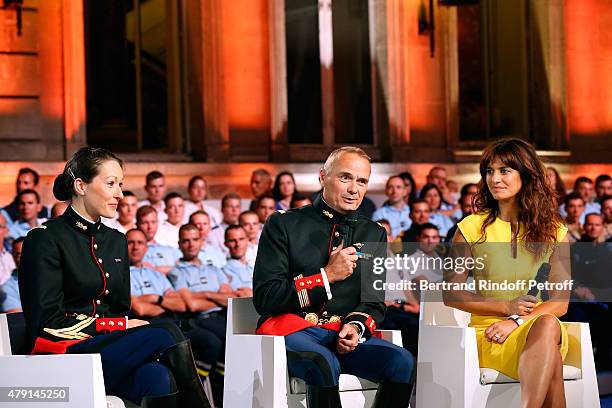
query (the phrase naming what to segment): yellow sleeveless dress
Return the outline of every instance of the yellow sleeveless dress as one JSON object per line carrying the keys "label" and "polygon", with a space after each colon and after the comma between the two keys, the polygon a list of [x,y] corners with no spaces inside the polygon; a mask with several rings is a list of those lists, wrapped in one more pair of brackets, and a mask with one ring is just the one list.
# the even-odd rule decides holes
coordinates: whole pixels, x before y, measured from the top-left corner
{"label": "yellow sleeveless dress", "polygon": [[[498,218],[486,228],[486,239],[483,244],[476,244],[481,238],[481,227],[487,214],[472,214],[461,221],[457,226],[471,247],[473,258],[484,255],[484,267],[480,270],[474,269],[474,279],[478,289],[478,281],[484,279],[492,282],[496,282],[533,279],[543,261],[550,259],[550,254],[545,255],[544,259],[538,259],[522,245],[520,236],[515,259],[510,254],[511,224]],[[518,362],[530,329],[538,317],[531,319],[515,329],[502,344],[488,341],[484,333],[485,329],[494,323],[506,319],[506,317],[476,315],[472,314],[469,326],[476,329],[477,343],[480,367],[494,369],[514,379],[518,379]],[[528,288],[524,290],[508,291],[478,290],[478,293],[488,298],[503,300],[509,300],[527,294]],[[567,331],[564,325],[560,324],[561,330],[561,342],[559,346],[562,359],[566,358],[568,347],[568,338]],[[568,229],[564,226],[559,226],[557,233],[557,241],[561,241],[565,236]]]}

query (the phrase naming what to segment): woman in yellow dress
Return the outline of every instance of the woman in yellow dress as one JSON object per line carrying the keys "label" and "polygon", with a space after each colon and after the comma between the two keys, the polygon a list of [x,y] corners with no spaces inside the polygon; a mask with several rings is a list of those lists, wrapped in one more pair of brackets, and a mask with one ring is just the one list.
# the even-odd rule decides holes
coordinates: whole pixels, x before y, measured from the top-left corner
{"label": "woman in yellow dress", "polygon": [[[549,299],[542,302],[541,295],[533,296],[528,294],[530,282],[534,280],[541,265],[547,263],[551,266],[547,283],[569,281],[567,230],[557,212],[554,193],[546,180],[546,169],[532,145],[519,139],[504,139],[494,143],[485,150],[481,159],[479,191],[475,197],[475,213],[462,220],[453,239],[453,256],[467,256],[480,260],[473,270],[476,291],[444,291],[445,304],[471,313],[470,326],[476,329],[480,368],[491,368],[520,381],[522,407],[565,407],[565,400],[562,370],[562,362],[566,355],[568,346],[567,331],[558,318],[566,313],[570,291],[560,285],[548,291]],[[467,280],[467,273],[450,272],[445,278],[450,282],[463,282]],[[502,290],[493,285],[504,282],[515,283],[515,287]]]}

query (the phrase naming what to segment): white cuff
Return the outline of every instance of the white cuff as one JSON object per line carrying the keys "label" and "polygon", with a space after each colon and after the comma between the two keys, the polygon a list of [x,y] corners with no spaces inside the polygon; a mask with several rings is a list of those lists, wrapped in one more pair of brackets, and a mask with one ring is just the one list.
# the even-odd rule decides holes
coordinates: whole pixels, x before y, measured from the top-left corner
{"label": "white cuff", "polygon": [[320,268],[320,270],[322,277],[324,285],[327,295],[328,300],[330,300],[332,299],[332,295],[329,281],[328,280],[327,275],[324,269],[325,268]]}
{"label": "white cuff", "polygon": [[359,343],[363,343],[365,340],[364,334],[365,332],[365,327],[362,322],[356,321],[350,321],[345,324],[352,324],[357,326],[360,327],[361,331],[359,341]]}

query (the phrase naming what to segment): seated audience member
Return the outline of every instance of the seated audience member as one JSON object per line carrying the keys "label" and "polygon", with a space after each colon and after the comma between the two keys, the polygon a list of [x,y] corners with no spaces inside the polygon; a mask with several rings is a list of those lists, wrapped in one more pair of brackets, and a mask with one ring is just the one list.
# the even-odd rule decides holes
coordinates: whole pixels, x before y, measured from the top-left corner
{"label": "seated audience member", "polygon": [[138,203],[139,208],[140,207],[147,205],[154,207],[158,214],[158,219],[160,223],[166,220],[167,216],[165,212],[165,203],[163,199],[166,192],[166,186],[165,177],[160,171],[151,171],[146,176],[146,183],[144,188],[147,194],[146,198]]}
{"label": "seated audience member", "polygon": [[312,202],[310,198],[302,195],[300,194],[294,194],[290,206],[290,208],[300,208],[304,206],[312,204]]}
{"label": "seated audience member", "polygon": [[192,214],[189,219],[189,224],[195,225],[200,232],[200,239],[202,243],[200,251],[199,258],[204,265],[212,265],[220,269],[224,266],[227,261],[225,254],[215,245],[209,244],[207,240],[209,234],[211,230],[210,218],[205,211],[199,210]]}
{"label": "seated audience member", "polygon": [[549,186],[555,191],[556,195],[556,200],[558,204],[564,203],[566,194],[566,189],[564,184],[557,170],[553,167],[548,167],[546,173],[546,179]]}
{"label": "seated audience member", "polygon": [[[30,168],[20,168],[16,181],[16,190],[17,194],[10,204],[3,208],[10,218],[8,221],[12,223],[20,218],[19,214],[18,205],[19,192],[26,190],[36,190],[39,183],[39,176],[37,172]],[[48,218],[48,212],[46,207],[42,206],[41,207],[38,214],[38,218]]]}
{"label": "seated audience member", "polygon": [[612,302],[610,302],[610,296],[612,292],[612,278],[610,274],[610,259],[612,259],[612,246],[607,243],[602,243],[603,229],[603,217],[597,213],[591,213],[586,216],[585,232],[581,240],[572,245],[571,255],[573,260],[571,266],[573,285],[572,300],[569,304],[567,313],[563,320],[570,321],[589,322],[595,354],[595,362],[598,370],[612,369],[612,342],[608,333],[609,323],[612,318]]}
{"label": "seated audience member", "polygon": [[238,297],[252,297],[253,280],[253,265],[249,264],[246,257],[248,241],[246,230],[241,226],[229,226],[225,233],[226,237],[225,243],[229,250],[230,258],[222,270],[226,274],[229,279],[230,285]]}
{"label": "seated audience member", "polygon": [[257,202],[260,197],[265,194],[272,194],[272,177],[270,173],[266,170],[260,168],[253,171],[251,177],[250,185],[253,198],[249,208],[251,211],[255,211],[257,207]]}
{"label": "seated audience member", "polygon": [[57,218],[63,214],[68,207],[69,206],[69,202],[65,201],[57,201],[53,206],[51,210],[51,218],[53,219]]}
{"label": "seated audience member", "polygon": [[187,223],[190,216],[195,212],[201,210],[207,213],[213,227],[219,225],[222,221],[222,215],[219,209],[207,204],[206,201],[208,194],[208,185],[205,179],[200,176],[194,176],[189,180],[188,187],[188,192],[189,198],[184,203],[184,215],[182,223]]}
{"label": "seated audience member", "polygon": [[222,198],[221,205],[222,206],[221,210],[223,218],[221,224],[211,229],[208,238],[208,244],[215,245],[226,255],[227,253],[227,249],[224,244],[224,237],[225,231],[229,225],[237,225],[239,216],[241,212],[241,197],[236,193],[228,193]]}
{"label": "seated audience member", "polygon": [[596,201],[597,203],[601,204],[602,200],[604,196],[612,195],[612,177],[607,174],[602,174],[597,177],[595,181],[595,185]]}
{"label": "seated audience member", "polygon": [[[219,269],[211,265],[204,265],[198,257],[201,245],[201,240],[198,228],[190,224],[181,226],[179,233],[179,246],[183,256],[169,274],[170,280],[183,299],[192,317],[190,321],[194,326],[206,329],[213,333],[221,342],[223,346],[221,356],[224,355],[226,324],[226,310],[228,298],[236,296],[230,285],[227,276]],[[221,395],[215,395],[215,400],[222,401],[222,392]]]}
{"label": "seated audience member", "polygon": [[130,263],[131,312],[134,316],[150,322],[171,321],[181,328],[186,338],[191,340],[198,372],[207,376],[218,359],[222,346],[221,341],[211,332],[205,329],[194,327],[182,318],[182,313],[186,311],[186,306],[180,294],[174,290],[168,279],[156,271],[147,267],[143,263],[144,256],[147,251],[146,235],[141,230],[134,229],[127,231],[128,252]]}
{"label": "seated audience member", "polygon": [[411,202],[410,207],[411,207],[410,211],[411,227],[403,233],[401,237],[401,241],[405,243],[410,242],[415,242],[419,231],[420,226],[429,222],[430,217],[431,213],[429,203],[423,199],[416,199]]}
{"label": "seated audience member", "polygon": [[[246,232],[248,240],[246,258],[249,265],[254,266],[258,244],[261,232],[261,224],[256,213],[251,211],[242,212],[239,218],[239,225],[243,227]],[[227,236],[226,238],[225,244],[227,247]]]}
{"label": "seated audience member", "polygon": [[[585,210],[582,215],[579,221],[583,225],[585,221],[585,215],[592,212],[599,212],[601,208],[599,203],[594,202],[593,199],[594,190],[593,183],[591,179],[587,177],[578,177],[574,184],[573,192],[579,193],[584,200],[585,204]],[[559,208],[559,213],[564,219],[567,215],[564,203]]]}
{"label": "seated audience member", "polygon": [[[387,290],[385,293],[385,303],[387,307],[384,320],[380,324],[380,329],[393,330],[400,330],[402,335],[402,341],[403,347],[416,355],[418,340],[418,332],[419,306],[418,302],[410,290]],[[386,268],[386,282],[400,283],[404,279],[394,264],[391,268]],[[384,227],[387,234],[387,242],[390,244],[393,240],[390,224],[387,220],[383,219],[376,222]],[[387,252],[387,256],[394,257],[393,251],[389,248]]]}
{"label": "seated audience member", "polygon": [[399,176],[403,181],[406,188],[405,192],[404,201],[408,206],[416,197],[417,187],[413,177],[411,173],[406,171],[399,174]]}
{"label": "seated audience member", "polygon": [[12,255],[12,259],[15,266],[12,273],[6,281],[0,284],[0,312],[10,313],[21,312],[22,310],[18,281],[18,269],[20,262],[23,242],[26,237],[20,237],[13,242]]}
{"label": "seated audience member", "polygon": [[125,234],[129,230],[136,228],[136,213],[138,208],[137,204],[138,204],[136,197],[132,191],[123,191],[123,197],[119,202],[117,208],[118,217],[115,219],[103,219],[104,224]]}
{"label": "seated audience member", "polygon": [[46,219],[37,217],[40,212],[40,208],[42,207],[39,194],[34,190],[27,189],[21,191],[17,196],[19,217],[15,220],[10,228],[9,236],[12,240],[26,236],[28,232],[33,228],[40,226]]}
{"label": "seated audience member", "polygon": [[441,209],[442,201],[442,193],[436,184],[426,184],[421,191],[419,197],[425,200],[429,205],[431,213],[429,221],[430,222],[439,228],[439,232],[442,237],[446,237],[448,231],[454,224],[450,217],[442,213]]}
{"label": "seated audience member", "polygon": [[417,236],[418,249],[408,257],[415,259],[407,264],[412,265],[417,265],[417,267],[409,272],[411,276],[410,279],[416,282],[423,280],[429,282],[437,282],[442,281],[443,276],[442,259],[437,252],[441,239],[436,225],[429,223],[419,226],[419,232]]}
{"label": "seated audience member", "polygon": [[583,217],[585,209],[585,202],[583,198],[579,193],[574,192],[567,195],[565,199],[564,206],[566,213],[565,221],[568,228],[568,238],[570,242],[575,242],[580,240],[584,232],[582,223],[580,221]]}
{"label": "seated audience member", "polygon": [[459,221],[464,217],[464,214],[460,202],[461,198],[468,194],[473,196],[477,194],[478,188],[477,184],[473,183],[468,183],[463,185],[460,191],[459,200],[457,201],[458,207],[452,215],[451,219]]}
{"label": "seated audience member", "polygon": [[[466,217],[474,212],[474,199],[475,193],[470,192],[470,190],[462,188],[462,195],[459,200],[459,203],[461,207],[461,214],[458,221],[447,233],[445,240],[445,242],[451,242],[455,233],[458,228],[458,223]],[[465,189],[465,195],[463,193]]]}
{"label": "seated audience member", "polygon": [[586,215],[585,220],[584,228],[584,232],[581,238],[578,242],[585,243],[585,242],[600,243],[605,242],[604,219],[603,215],[599,213],[591,213]]}
{"label": "seated audience member", "polygon": [[272,195],[265,194],[261,196],[256,200],[256,207],[255,211],[259,218],[261,225],[263,226],[270,215],[276,211],[275,206],[275,201]]}
{"label": "seated audience member", "polygon": [[172,269],[181,255],[178,249],[168,246],[159,244],[155,239],[158,228],[158,223],[157,212],[155,208],[147,205],[139,208],[136,215],[137,221],[137,228],[141,230],[145,233],[148,248],[143,260],[144,265],[165,275]]}
{"label": "seated audience member", "polygon": [[9,233],[8,223],[5,216],[0,214],[0,277],[0,286],[9,279],[15,267],[14,261],[9,250],[5,248],[4,243],[5,239],[8,237]]}
{"label": "seated audience member", "polygon": [[603,197],[601,202],[602,208],[602,213],[604,217],[605,228],[605,232],[604,232],[606,239],[612,238],[612,195],[608,195]]}
{"label": "seated audience member", "polygon": [[426,179],[427,184],[432,184],[438,187],[438,192],[439,190],[441,200],[440,207],[440,211],[446,215],[450,217],[455,206],[451,193],[447,186],[447,172],[445,168],[440,166],[435,166],[430,169]]}
{"label": "seated audience member", "polygon": [[276,204],[276,210],[286,210],[290,208],[290,204],[294,194],[298,193],[298,192],[294,177],[292,173],[287,171],[281,171],[276,177],[272,191]]}
{"label": "seated audience member", "polygon": [[388,178],[386,185],[385,192],[388,199],[385,205],[375,211],[372,217],[373,222],[382,219],[386,219],[390,223],[394,239],[400,235],[400,233],[410,228],[411,222],[409,217],[410,211],[409,206],[405,203],[406,187],[403,180],[398,176],[392,176]]}
{"label": "seated audience member", "polygon": [[172,192],[164,197],[165,209],[167,219],[159,225],[155,238],[158,243],[175,248],[178,248],[178,231],[183,222],[184,210],[184,202],[182,197],[178,193]]}

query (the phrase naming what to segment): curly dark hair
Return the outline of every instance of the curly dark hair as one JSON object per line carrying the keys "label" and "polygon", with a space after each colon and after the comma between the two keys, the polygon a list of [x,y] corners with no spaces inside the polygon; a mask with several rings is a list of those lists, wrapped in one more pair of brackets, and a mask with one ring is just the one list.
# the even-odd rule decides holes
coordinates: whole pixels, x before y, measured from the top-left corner
{"label": "curly dark hair", "polygon": [[546,178],[546,168],[532,145],[520,139],[512,138],[497,141],[486,148],[483,153],[479,167],[481,178],[478,184],[479,189],[475,197],[476,213],[487,214],[481,229],[481,242],[486,241],[486,228],[493,223],[500,213],[498,201],[494,199],[487,185],[486,180],[487,169],[496,158],[505,165],[519,172],[521,178],[522,186],[516,197],[519,212],[518,216],[519,226],[518,236],[524,238],[526,248],[531,252],[539,256],[548,250],[549,246],[557,243],[557,228],[564,223],[557,211],[555,192],[548,184]]}

